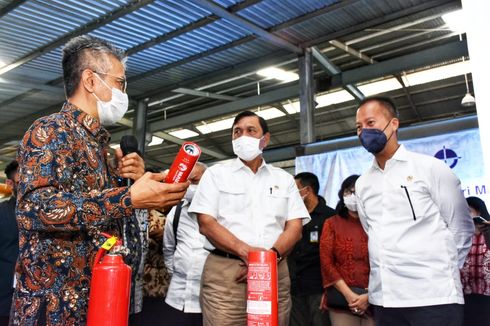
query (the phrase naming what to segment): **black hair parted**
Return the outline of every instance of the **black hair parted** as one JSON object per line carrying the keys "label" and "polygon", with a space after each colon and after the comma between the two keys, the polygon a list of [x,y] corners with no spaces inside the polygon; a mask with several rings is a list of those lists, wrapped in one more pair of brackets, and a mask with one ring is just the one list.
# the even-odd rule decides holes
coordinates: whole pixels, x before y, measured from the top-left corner
{"label": "black hair parted", "polygon": [[388,111],[391,118],[397,118],[399,117],[399,113],[394,102],[391,98],[383,96],[379,96],[375,95],[374,96],[370,96],[365,98],[360,102],[358,107],[360,107],[365,104],[371,101],[376,101],[378,102]]}
{"label": "black hair parted", "polygon": [[348,177],[342,182],[341,187],[338,193],[339,201],[337,204],[336,209],[337,214],[343,218],[347,218],[348,216],[348,210],[344,203],[343,199],[345,190],[354,187],[357,180],[360,176],[358,175],[351,175]]}
{"label": "black hair parted", "polygon": [[64,47],[62,51],[62,64],[65,95],[68,98],[72,96],[77,88],[80,82],[82,72],[87,68],[103,73],[107,71],[109,62],[106,55],[112,55],[124,64],[126,56],[123,50],[118,48],[108,41],[88,35],[83,35],[71,39]]}
{"label": "black hair parted", "polygon": [[314,174],[310,172],[303,172],[294,176],[294,180],[299,180],[301,184],[303,187],[307,187],[307,186],[311,187],[314,193],[318,196],[319,190],[319,182],[318,177]]}
{"label": "black hair parted", "polygon": [[242,119],[246,117],[257,117],[260,125],[264,134],[268,133],[269,132],[269,128],[267,123],[265,119],[262,117],[251,111],[244,111],[235,116],[232,127],[232,134],[233,132],[233,127]]}

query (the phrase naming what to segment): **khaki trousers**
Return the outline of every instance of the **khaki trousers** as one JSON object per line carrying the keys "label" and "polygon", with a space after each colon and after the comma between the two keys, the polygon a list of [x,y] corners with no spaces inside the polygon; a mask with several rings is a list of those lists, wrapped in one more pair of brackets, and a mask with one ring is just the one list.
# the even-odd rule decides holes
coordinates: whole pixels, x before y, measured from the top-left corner
{"label": "khaki trousers", "polygon": [[[246,306],[247,298],[247,283],[236,283],[235,279],[239,272],[243,268],[240,264],[241,260],[227,258],[211,254],[208,257],[204,266],[201,283],[200,301],[203,315],[203,322],[204,326],[232,326],[247,325],[247,319]],[[290,290],[290,282],[287,261],[283,260],[278,265],[278,320],[280,326],[288,326],[291,307]]]}

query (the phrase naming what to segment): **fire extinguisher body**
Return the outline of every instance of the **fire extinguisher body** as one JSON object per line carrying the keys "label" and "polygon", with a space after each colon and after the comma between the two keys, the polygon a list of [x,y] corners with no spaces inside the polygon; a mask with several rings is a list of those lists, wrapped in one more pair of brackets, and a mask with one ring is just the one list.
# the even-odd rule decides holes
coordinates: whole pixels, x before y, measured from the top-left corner
{"label": "fire extinguisher body", "polygon": [[122,256],[109,254],[104,256],[101,263],[96,263],[93,269],[90,289],[89,304],[87,320],[87,326],[124,326],[128,325],[131,282],[131,268],[124,263]]}
{"label": "fire extinguisher body", "polygon": [[248,256],[247,292],[247,326],[278,326],[278,287],[277,264],[277,257],[275,252],[271,251],[251,251]]}

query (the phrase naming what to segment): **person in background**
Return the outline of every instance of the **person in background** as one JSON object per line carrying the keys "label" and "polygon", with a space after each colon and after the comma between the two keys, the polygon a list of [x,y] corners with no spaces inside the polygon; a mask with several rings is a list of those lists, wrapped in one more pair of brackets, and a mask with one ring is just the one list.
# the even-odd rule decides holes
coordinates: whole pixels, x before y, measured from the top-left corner
{"label": "person in background", "polygon": [[292,176],[283,170],[266,163],[262,156],[262,151],[270,142],[270,134],[266,120],[251,111],[243,111],[236,116],[232,125],[231,134],[233,149],[238,158],[228,163],[217,164],[207,169],[201,180],[188,212],[197,213],[201,233],[206,236],[205,249],[213,250],[206,260],[202,276],[200,301],[203,314],[204,325],[208,326],[245,325],[247,318],[247,307],[246,283],[248,268],[248,253],[254,250],[269,250],[277,253],[278,263],[278,318],[280,326],[289,324],[290,306],[290,281],[287,263],[283,258],[288,255],[302,234],[302,225],[307,223],[310,219]]}
{"label": "person in background", "polygon": [[[123,156],[121,149],[116,150],[117,166],[110,165],[108,154],[110,136],[106,127],[119,121],[128,109],[128,97],[126,93],[125,54],[107,41],[86,35],[70,39],[63,49],[62,66],[66,100],[60,112],[36,120],[24,135],[18,149],[19,179],[16,216],[19,230],[19,257],[16,269],[17,282],[14,294],[14,307],[13,324],[25,326],[38,325],[80,325],[86,322],[92,268],[96,252],[104,241],[101,232],[105,232],[129,239],[124,245],[130,249],[130,254],[124,258],[131,265],[134,279],[138,277],[141,264],[141,231],[135,211],[170,206],[178,203],[185,193],[188,183],[168,184],[160,182],[165,179],[165,174],[144,173],[144,161],[136,152]],[[117,182],[119,177],[135,180],[132,186],[119,186]],[[128,226],[129,234],[120,230],[117,220]]]}
{"label": "person in background", "polygon": [[472,245],[461,272],[461,277],[465,302],[464,311],[464,326],[471,326],[488,325],[490,322],[490,229],[490,216],[484,201],[477,197],[469,197],[466,199],[470,209],[471,215],[476,226],[472,241]]}
{"label": "person in background", "polygon": [[402,325],[460,326],[463,322],[463,296],[459,270],[463,265],[471,244],[474,227],[467,204],[461,191],[460,181],[444,162],[434,157],[411,152],[398,143],[398,130],[400,122],[395,105],[389,98],[374,96],[362,100],[357,111],[356,120],[357,133],[363,147],[374,155],[373,165],[356,181],[357,207],[360,219],[369,240],[370,275],[369,280],[369,303],[373,305],[376,324],[380,326]]}
{"label": "person in background", "polygon": [[166,265],[171,276],[170,284],[165,301],[168,306],[166,310],[166,320],[171,324],[185,326],[201,326],[203,322],[199,300],[201,277],[204,264],[209,252],[204,247],[205,237],[199,233],[199,226],[196,215],[188,211],[198,184],[207,166],[198,161],[189,176],[190,185],[182,202],[172,209],[168,215],[165,227],[163,252]]}
{"label": "person in background", "polygon": [[[145,261],[143,281],[144,281],[143,290],[143,308],[141,314],[141,325],[159,324],[165,316],[165,307],[164,300],[166,296],[170,280],[169,274],[165,265],[162,253],[163,247],[163,238],[166,216],[161,210],[155,209],[149,210],[148,233],[148,252]],[[146,168],[146,172],[158,173],[158,169]]]}
{"label": "person in background", "polygon": [[[367,245],[367,236],[362,227],[357,211],[357,205],[355,195],[355,185],[358,175],[351,175],[344,180],[338,193],[339,201],[336,207],[337,215],[327,220],[324,225],[320,245],[321,270],[325,291],[323,303],[325,308],[329,311],[330,319],[333,326],[355,326],[360,325],[365,326],[374,325],[374,321],[370,315],[367,293],[359,294],[353,291],[354,288],[366,289],[368,285],[369,273],[369,259]],[[327,290],[331,286],[344,297],[348,305],[343,309],[329,308]]]}
{"label": "person in background", "polygon": [[14,290],[14,272],[18,254],[18,231],[15,210],[17,193],[18,177],[18,165],[17,161],[12,161],[5,167],[6,183],[12,190],[12,195],[9,200],[0,203],[0,326],[7,326],[9,322],[9,317],[11,308],[12,298]]}
{"label": "person in background", "polygon": [[288,265],[290,273],[291,283],[291,293],[292,305],[290,326],[307,326],[312,325],[317,326],[321,325],[325,326],[330,324],[328,314],[320,309],[320,304],[323,292],[321,271],[320,266],[319,243],[322,234],[323,224],[327,219],[335,214],[335,210],[326,205],[325,199],[318,195],[319,191],[319,183],[318,178],[315,174],[308,172],[304,172],[296,175],[294,178],[300,194],[311,217],[311,221],[307,224],[303,226],[302,237],[295,246],[288,258]]}

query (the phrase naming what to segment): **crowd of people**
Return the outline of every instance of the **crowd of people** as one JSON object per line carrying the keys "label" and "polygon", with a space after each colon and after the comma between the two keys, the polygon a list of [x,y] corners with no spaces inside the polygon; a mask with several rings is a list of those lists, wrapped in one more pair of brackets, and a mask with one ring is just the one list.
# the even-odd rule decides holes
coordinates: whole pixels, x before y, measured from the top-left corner
{"label": "crowd of people", "polygon": [[[342,182],[335,209],[329,207],[320,193],[320,184],[316,174],[305,172],[292,176],[283,170],[265,162],[262,153],[270,141],[271,133],[264,119],[250,111],[241,112],[234,119],[231,130],[231,143],[237,159],[208,167],[199,161],[185,183],[164,184],[165,173],[145,172],[144,159],[137,153],[108,155],[110,135],[105,128],[123,118],[128,107],[124,53],[106,41],[90,36],[79,36],[67,43],[63,50],[62,62],[66,101],[59,113],[36,120],[26,133],[20,145],[17,160],[8,165],[5,173],[13,191],[13,198],[0,204],[0,325],[47,325],[82,325],[86,323],[91,274],[95,253],[104,241],[103,232],[119,236],[127,248],[126,263],[133,268],[129,325],[245,325],[247,321],[247,274],[248,254],[255,250],[273,251],[277,256],[279,325],[437,325],[485,325],[489,321],[490,287],[490,216],[483,201],[475,197],[464,198],[458,179],[444,162],[431,157],[411,152],[398,142],[399,117],[396,107],[388,97],[368,97],[360,103],[355,117],[357,132],[362,146],[374,156],[372,166],[360,175],[350,175]],[[135,182],[129,186],[119,183],[121,177]]]}

